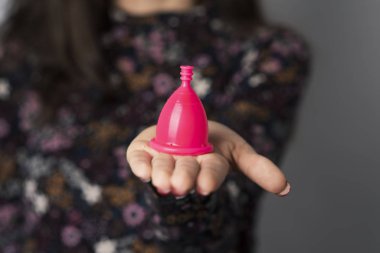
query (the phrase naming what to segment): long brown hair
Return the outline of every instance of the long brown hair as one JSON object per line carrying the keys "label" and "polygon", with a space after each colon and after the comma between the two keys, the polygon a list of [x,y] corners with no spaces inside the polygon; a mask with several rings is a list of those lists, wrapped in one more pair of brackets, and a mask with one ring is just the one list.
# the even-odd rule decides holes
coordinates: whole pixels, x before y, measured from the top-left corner
{"label": "long brown hair", "polygon": [[[47,104],[53,105],[60,100],[50,94],[51,89],[58,90],[57,94],[63,94],[74,82],[76,86],[81,83],[99,83],[104,80],[106,71],[103,61],[103,54],[99,39],[110,28],[110,14],[113,0],[11,0],[9,15],[1,30],[2,40],[21,40],[24,47],[35,55],[37,70],[41,74],[38,80],[38,88]],[[206,1],[217,6],[222,16],[228,21],[241,27],[253,26],[263,22],[262,12],[257,1],[251,0],[197,0],[201,2]]]}

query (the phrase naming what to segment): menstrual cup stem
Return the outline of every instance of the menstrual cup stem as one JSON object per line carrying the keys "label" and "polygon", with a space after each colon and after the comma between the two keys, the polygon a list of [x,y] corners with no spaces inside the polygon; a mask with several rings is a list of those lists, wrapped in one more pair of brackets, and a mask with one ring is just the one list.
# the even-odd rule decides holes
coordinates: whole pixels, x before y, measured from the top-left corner
{"label": "menstrual cup stem", "polygon": [[180,73],[181,75],[182,87],[189,87],[192,80],[193,72],[193,66],[181,66],[181,71]]}

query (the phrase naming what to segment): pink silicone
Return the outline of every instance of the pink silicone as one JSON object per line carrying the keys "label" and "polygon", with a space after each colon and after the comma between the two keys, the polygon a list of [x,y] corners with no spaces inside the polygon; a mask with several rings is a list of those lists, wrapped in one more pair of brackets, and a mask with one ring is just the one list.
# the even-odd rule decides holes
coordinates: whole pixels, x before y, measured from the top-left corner
{"label": "pink silicone", "polygon": [[161,152],[179,155],[198,155],[212,152],[213,148],[208,142],[208,126],[206,113],[200,100],[190,85],[193,73],[193,66],[181,66],[181,76],[182,84],[170,97],[167,101],[162,110],[156,127],[156,138],[153,138],[149,143],[151,147]]}

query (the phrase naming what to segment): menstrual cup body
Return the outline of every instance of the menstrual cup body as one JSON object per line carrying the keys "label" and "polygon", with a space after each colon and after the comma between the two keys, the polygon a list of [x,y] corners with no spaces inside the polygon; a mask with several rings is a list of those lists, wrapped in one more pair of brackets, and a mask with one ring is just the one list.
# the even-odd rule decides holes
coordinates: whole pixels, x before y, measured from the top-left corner
{"label": "menstrual cup body", "polygon": [[206,113],[200,100],[188,82],[182,84],[171,96],[166,103],[161,112],[156,129],[156,137],[150,143],[151,147],[161,152],[180,155],[198,155],[211,152],[213,147],[208,142],[208,126]]}

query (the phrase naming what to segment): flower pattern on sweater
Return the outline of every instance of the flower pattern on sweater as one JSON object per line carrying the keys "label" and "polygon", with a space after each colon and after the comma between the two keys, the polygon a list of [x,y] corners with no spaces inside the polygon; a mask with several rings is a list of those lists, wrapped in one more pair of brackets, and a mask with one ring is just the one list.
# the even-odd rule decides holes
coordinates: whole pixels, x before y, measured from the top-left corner
{"label": "flower pattern on sweater", "polygon": [[236,170],[232,170],[219,190],[207,197],[198,196],[194,191],[182,198],[171,196],[160,196],[150,184],[139,181],[132,173],[125,159],[125,152],[131,140],[143,129],[155,123],[165,101],[179,84],[179,65],[192,63],[196,68],[193,84],[195,90],[202,100],[209,118],[227,125],[239,133],[261,154],[279,163],[292,129],[297,106],[303,91],[308,68],[308,51],[300,37],[286,29],[260,26],[247,38],[240,38],[214,13],[206,8],[198,7],[186,14],[164,14],[146,18],[131,17],[116,10],[113,16],[113,27],[102,39],[110,69],[110,86],[119,87],[108,104],[100,103],[100,90],[78,90],[56,113],[54,121],[41,126],[35,123],[42,110],[43,104],[39,95],[31,84],[32,68],[20,45],[15,42],[3,45],[0,53],[0,252],[88,252],[105,253],[128,252],[248,252],[253,244],[254,215],[262,190]]}

